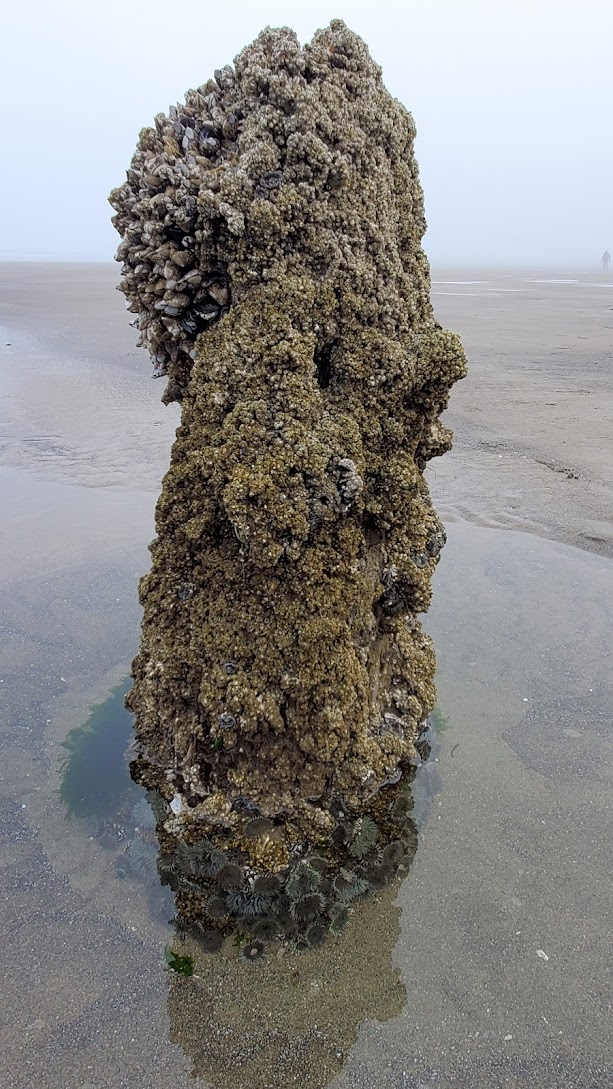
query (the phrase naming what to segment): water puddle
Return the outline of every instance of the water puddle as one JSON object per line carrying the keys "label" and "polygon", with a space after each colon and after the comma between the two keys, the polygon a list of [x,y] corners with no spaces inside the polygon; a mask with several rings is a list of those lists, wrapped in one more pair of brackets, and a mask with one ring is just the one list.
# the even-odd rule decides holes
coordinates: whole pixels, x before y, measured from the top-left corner
{"label": "water puddle", "polygon": [[[197,1080],[215,1089],[325,1089],[420,1089],[492,1089],[497,1086],[597,1089],[608,1082],[610,984],[604,950],[610,942],[611,809],[613,692],[610,681],[610,648],[613,625],[613,565],[602,558],[522,533],[454,524],[435,579],[434,605],[426,621],[437,647],[439,708],[430,721],[432,753],[413,782],[415,850],[409,875],[354,901],[348,927],[303,954],[276,940],[251,963],[231,939],[213,954],[191,933],[173,926],[173,890],[161,884],[152,800],[128,778],[131,719],[123,707],[127,667],[135,639],[134,588],[141,560],[126,574],[95,581],[90,567],[50,573],[1,602],[10,637],[1,674],[11,731],[1,738],[4,772],[2,862],[7,900],[5,998],[22,1029],[3,1039],[12,1087],[29,1089],[44,1075],[46,1085],[187,1089]],[[56,731],[50,768],[41,759],[40,740]],[[101,703],[100,679],[112,668],[114,679]],[[60,723],[84,723],[62,734]]]}

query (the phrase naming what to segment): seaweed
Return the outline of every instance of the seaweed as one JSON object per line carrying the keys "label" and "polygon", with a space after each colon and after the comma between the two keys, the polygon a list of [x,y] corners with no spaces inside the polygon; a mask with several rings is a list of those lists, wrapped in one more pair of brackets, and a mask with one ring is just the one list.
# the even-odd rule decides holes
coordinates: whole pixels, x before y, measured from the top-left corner
{"label": "seaweed", "polygon": [[170,947],[166,947],[165,952],[165,960],[168,968],[178,974],[185,976],[193,976],[194,970],[193,957],[189,955],[181,955],[173,951]]}

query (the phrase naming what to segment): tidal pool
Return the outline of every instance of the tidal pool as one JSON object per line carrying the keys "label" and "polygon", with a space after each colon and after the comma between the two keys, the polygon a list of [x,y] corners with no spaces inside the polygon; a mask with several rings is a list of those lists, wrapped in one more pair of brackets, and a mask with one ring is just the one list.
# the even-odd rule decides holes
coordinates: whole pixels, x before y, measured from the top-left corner
{"label": "tidal pool", "polygon": [[[1,853],[5,967],[1,1039],[6,1086],[93,1089],[186,1089],[195,1082],[226,1089],[402,1087],[602,1089],[610,1083],[610,984],[606,951],[611,947],[610,877],[612,860],[610,643],[613,612],[613,563],[527,534],[454,524],[435,579],[434,607],[426,620],[437,646],[440,715],[435,722],[434,751],[414,782],[420,844],[408,878],[359,903],[345,932],[306,955],[274,953],[248,964],[231,944],[216,955],[204,954],[190,936],[180,940],[170,924],[173,897],[156,876],[154,838],[141,791],[130,783],[123,754],[130,732],[121,700],[138,634],[136,579],[148,563],[141,544],[66,554],[3,592]],[[194,961],[194,976],[184,977],[166,967],[163,950],[169,945]],[[56,494],[57,501],[74,503],[74,488]]]}

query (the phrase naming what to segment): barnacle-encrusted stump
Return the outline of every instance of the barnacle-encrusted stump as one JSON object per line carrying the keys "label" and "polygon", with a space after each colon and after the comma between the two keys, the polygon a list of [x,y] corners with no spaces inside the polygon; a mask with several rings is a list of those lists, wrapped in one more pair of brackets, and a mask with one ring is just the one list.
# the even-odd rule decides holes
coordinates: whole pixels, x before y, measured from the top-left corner
{"label": "barnacle-encrusted stump", "polygon": [[452,384],[466,373],[460,340],[436,324],[429,297],[429,270],[421,245],[425,224],[411,116],[386,90],[364,43],[337,20],[302,49],[292,30],[267,30],[229,66],[142,132],[125,183],[112,193],[124,291],[158,375],[167,375],[166,400],[181,400],[182,416],[158,507],[151,571],[141,582],[144,625],[129,698],[140,750],[132,774],[157,795],[163,872],[176,890],[179,914],[199,919],[214,933],[238,927],[259,942],[280,934],[312,944],[344,923],[352,899],[393,876],[410,858],[415,833],[408,822],[408,780],[419,758],[416,743],[434,701],[434,651],[416,616],[429,607],[431,578],[445,538],[422,475],[428,459],[449,449],[451,434],[439,421]]}

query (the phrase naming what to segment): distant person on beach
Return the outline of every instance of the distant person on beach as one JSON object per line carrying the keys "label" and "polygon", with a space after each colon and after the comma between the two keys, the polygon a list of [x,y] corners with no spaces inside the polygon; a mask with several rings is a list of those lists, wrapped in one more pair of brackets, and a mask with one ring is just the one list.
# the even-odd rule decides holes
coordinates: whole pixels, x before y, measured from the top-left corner
{"label": "distant person on beach", "polygon": [[604,272],[608,271],[611,261],[611,255],[606,249],[602,256],[601,261],[602,267]]}

